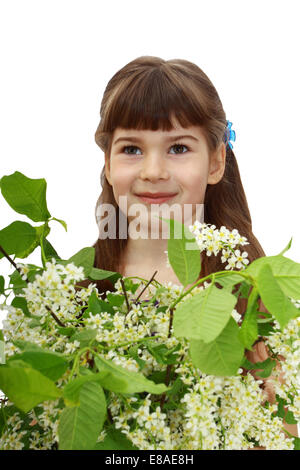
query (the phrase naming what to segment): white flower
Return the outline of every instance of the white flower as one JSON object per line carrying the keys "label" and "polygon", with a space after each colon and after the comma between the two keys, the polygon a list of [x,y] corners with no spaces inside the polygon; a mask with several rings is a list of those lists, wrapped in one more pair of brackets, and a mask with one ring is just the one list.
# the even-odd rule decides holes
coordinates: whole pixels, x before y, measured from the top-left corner
{"label": "white flower", "polygon": [[227,260],[228,262],[228,263],[225,268],[226,270],[229,269],[233,269],[235,268],[235,264],[237,260],[238,259],[234,256],[233,256]]}
{"label": "white flower", "polygon": [[249,260],[247,258],[248,254],[245,250],[241,255],[240,250],[239,251],[238,249],[234,251],[234,253],[236,257],[237,262],[236,265],[237,268],[241,268],[248,264],[249,262]]}
{"label": "white flower", "polygon": [[238,313],[236,309],[233,309],[231,314],[233,318],[234,318],[236,322],[239,322],[241,320],[242,316]]}

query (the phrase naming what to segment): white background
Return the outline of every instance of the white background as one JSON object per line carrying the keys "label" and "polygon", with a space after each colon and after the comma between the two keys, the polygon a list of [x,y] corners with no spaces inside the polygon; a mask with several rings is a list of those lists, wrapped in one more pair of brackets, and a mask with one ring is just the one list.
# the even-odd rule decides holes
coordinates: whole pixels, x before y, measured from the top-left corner
{"label": "white background", "polygon": [[[285,255],[300,263],[299,180],[300,161],[299,142],[300,75],[299,60],[299,1],[254,0],[246,2],[238,0],[216,1],[186,0],[142,1],[50,0],[9,0],[0,3],[1,82],[0,91],[0,177],[19,171],[31,178],[45,178],[47,182],[47,201],[51,215],[65,220],[68,225],[68,233],[55,221],[49,238],[62,258],[66,259],[84,246],[91,246],[99,236],[94,214],[96,201],[101,191],[100,176],[105,157],[93,139],[99,120],[100,101],[108,81],[125,64],[141,55],[153,55],[165,59],[182,58],[196,63],[212,80],[221,98],[227,118],[231,121],[237,137],[234,148],[252,217],[254,232],[268,256],[278,254],[293,236],[292,248]],[[0,229],[16,220],[29,220],[13,211],[0,194]],[[0,272],[6,275],[12,272],[6,259],[0,259]],[[36,251],[27,261],[40,264],[40,250]]]}

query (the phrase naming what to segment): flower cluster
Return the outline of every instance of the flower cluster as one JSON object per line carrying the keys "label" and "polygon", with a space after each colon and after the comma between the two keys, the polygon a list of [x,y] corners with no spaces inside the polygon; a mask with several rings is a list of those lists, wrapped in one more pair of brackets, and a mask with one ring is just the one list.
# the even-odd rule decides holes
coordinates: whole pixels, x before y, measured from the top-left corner
{"label": "flower cluster", "polygon": [[[195,236],[195,240],[201,252],[205,251],[208,257],[213,253],[216,257],[221,252],[221,259],[222,263],[227,263],[225,270],[241,269],[245,268],[249,261],[247,258],[248,254],[246,251],[241,252],[237,247],[249,244],[246,238],[240,235],[238,231],[234,229],[231,231],[224,226],[217,230],[215,225],[200,222],[196,220],[194,224],[188,227],[191,233]],[[170,267],[169,261],[167,256],[167,266]],[[167,249],[164,253],[168,254]]]}
{"label": "flower cluster", "polygon": [[[33,283],[29,283],[28,288],[24,288],[24,293],[29,307],[32,314],[41,317],[42,323],[47,316],[47,309],[51,309],[54,314],[59,318],[72,318],[78,309],[78,301],[87,299],[89,294],[76,292],[75,287],[75,283],[84,279],[84,272],[83,267],[78,267],[71,263],[65,266],[55,263],[54,257],[51,262],[46,262],[46,269],[42,275],[37,274]],[[24,267],[19,264],[23,279],[28,271],[28,267]]]}
{"label": "flower cluster", "polygon": [[[280,397],[284,399],[288,405],[291,412],[293,412],[295,418],[300,420],[300,396],[294,392],[300,390],[300,376],[299,372],[300,368],[300,317],[291,320],[282,332],[278,322],[274,319],[274,330],[272,334],[266,338],[266,344],[274,355],[284,359],[280,363],[280,367],[276,368],[272,376],[272,381],[275,389],[275,393]],[[291,299],[294,304],[300,307],[299,302],[294,299]]]}
{"label": "flower cluster", "polygon": [[[63,354],[69,362],[69,367],[56,383],[57,387],[63,387],[73,376],[79,375],[79,367],[87,367],[92,372],[95,364],[82,352],[84,348],[77,334],[81,332],[90,334],[89,353],[112,363],[131,373],[138,373],[155,383],[163,382],[167,367],[169,371],[169,392],[164,397],[146,392],[126,394],[107,391],[107,404],[110,418],[115,428],[125,435],[132,444],[142,450],[248,449],[259,445],[269,449],[294,449],[293,439],[285,436],[283,432],[283,419],[277,415],[277,404],[267,403],[261,386],[262,382],[240,368],[235,376],[217,376],[206,374],[193,365],[189,352],[189,341],[184,337],[179,339],[170,333],[171,305],[183,292],[183,287],[174,285],[170,282],[157,288],[150,284],[147,289],[150,296],[149,300],[137,300],[138,288],[144,287],[143,281],[140,285],[129,282],[126,289],[126,301],[119,301],[124,292],[124,284],[119,278],[115,285],[115,292],[108,292],[98,312],[88,308],[90,296],[100,299],[96,285],[92,283],[87,287],[76,286],[76,282],[84,279],[83,269],[71,264],[64,266],[54,259],[46,265],[42,275],[38,274],[22,291],[31,316],[26,316],[20,308],[5,305],[7,316],[3,323],[6,359],[21,351],[15,340],[27,341],[45,349]],[[65,403],[61,399],[41,403],[28,413],[21,412],[8,400],[5,405],[9,417],[0,438],[0,449],[56,449],[59,441],[58,422]],[[282,332],[275,320],[272,333],[266,339],[266,344],[274,357],[284,356],[281,366],[285,381],[280,381],[277,369],[272,376],[277,395],[290,404],[289,409],[295,418],[300,418],[299,380],[298,372],[300,363],[299,349],[300,317],[291,320]],[[235,231],[229,232],[224,226],[219,231],[203,226],[201,233],[197,222],[193,230],[197,236],[200,250],[206,249],[209,255],[222,249],[223,256],[238,245],[244,245],[248,242]],[[211,286],[210,281],[197,286],[176,305],[183,303]],[[231,256],[231,265],[240,268],[248,263],[243,253],[240,266],[235,249],[235,262]],[[241,318],[240,314],[233,308],[231,316],[238,325]],[[99,443],[105,440],[107,429],[105,425],[98,438]],[[25,265],[18,265],[25,280],[29,268]],[[77,329],[74,338],[64,332],[69,328]],[[293,301],[296,308],[300,308],[298,301]],[[62,329],[60,323],[67,327]]]}
{"label": "flower cluster", "polygon": [[208,257],[213,253],[216,256],[221,251],[222,254],[221,259],[222,263],[229,263],[224,267],[231,270],[244,268],[249,262],[247,258],[248,253],[246,251],[242,252],[236,246],[243,246],[249,244],[246,238],[239,234],[238,230],[234,229],[231,231],[224,226],[219,229],[214,225],[199,222],[197,220],[194,224],[189,226],[189,229],[193,234],[201,252],[205,250]]}

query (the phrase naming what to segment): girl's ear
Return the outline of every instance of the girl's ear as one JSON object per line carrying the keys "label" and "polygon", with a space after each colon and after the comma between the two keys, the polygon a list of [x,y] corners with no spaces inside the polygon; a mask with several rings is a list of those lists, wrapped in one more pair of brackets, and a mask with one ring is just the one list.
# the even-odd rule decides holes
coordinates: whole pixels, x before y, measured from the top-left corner
{"label": "girl's ear", "polygon": [[226,158],[226,147],[224,143],[221,143],[219,149],[211,155],[210,161],[210,165],[207,184],[215,184],[219,182],[222,178],[225,170]]}
{"label": "girl's ear", "polygon": [[110,185],[111,185],[110,172],[110,162],[109,157],[106,153],[105,156],[105,174],[106,178]]}

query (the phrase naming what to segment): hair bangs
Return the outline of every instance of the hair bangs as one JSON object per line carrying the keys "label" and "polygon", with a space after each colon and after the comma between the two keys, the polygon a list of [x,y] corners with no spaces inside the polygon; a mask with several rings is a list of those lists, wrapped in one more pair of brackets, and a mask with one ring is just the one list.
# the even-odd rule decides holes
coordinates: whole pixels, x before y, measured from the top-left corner
{"label": "hair bangs", "polygon": [[144,130],[158,130],[169,131],[175,129],[174,117],[181,127],[186,128],[192,125],[203,126],[205,132],[205,125],[209,119],[208,113],[205,107],[205,99],[196,87],[193,81],[176,69],[169,70],[170,64],[166,74],[162,66],[147,69],[142,72],[121,81],[110,100],[109,104],[103,111],[103,116],[95,135],[96,143],[104,150],[104,142],[105,136],[110,136],[116,128]]}

